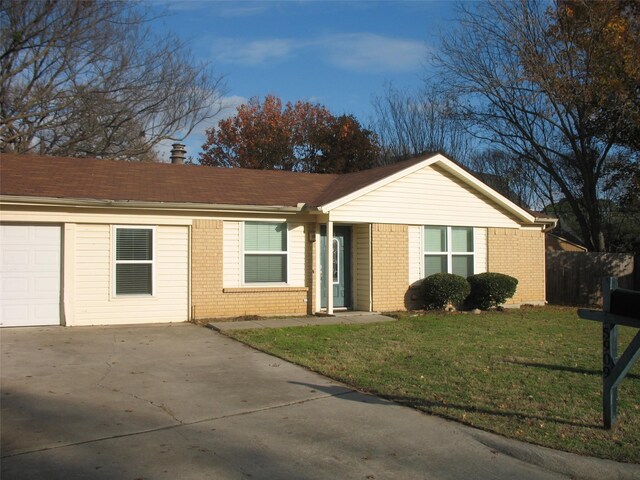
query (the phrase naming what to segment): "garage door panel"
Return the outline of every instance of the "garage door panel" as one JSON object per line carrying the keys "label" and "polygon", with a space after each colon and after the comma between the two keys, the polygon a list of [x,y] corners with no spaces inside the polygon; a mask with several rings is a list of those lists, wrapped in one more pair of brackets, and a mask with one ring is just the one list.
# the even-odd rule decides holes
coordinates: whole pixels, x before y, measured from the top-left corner
{"label": "garage door panel", "polygon": [[11,299],[21,298],[28,295],[30,290],[29,283],[29,279],[25,276],[21,276],[19,279],[16,275],[11,281],[6,281],[3,279],[0,290],[1,294],[0,299],[3,303],[13,300]]}
{"label": "garage door panel", "polygon": [[0,248],[3,252],[0,256],[0,265],[3,271],[10,270],[18,272],[23,271],[30,265],[29,253],[22,250],[17,250],[15,247],[11,246],[11,248]]}
{"label": "garage door panel", "polygon": [[38,271],[51,271],[51,267],[59,267],[59,252],[51,250],[42,251],[34,252],[31,262],[31,269]]}
{"label": "garage door panel", "polygon": [[60,284],[61,270],[60,239],[61,231],[59,226],[1,225],[0,229],[1,233],[0,256],[0,326],[60,325]]}
{"label": "garage door panel", "polygon": [[40,304],[36,304],[32,306],[35,320],[38,322],[50,317],[52,310],[58,310],[60,306],[56,303],[44,303]]}

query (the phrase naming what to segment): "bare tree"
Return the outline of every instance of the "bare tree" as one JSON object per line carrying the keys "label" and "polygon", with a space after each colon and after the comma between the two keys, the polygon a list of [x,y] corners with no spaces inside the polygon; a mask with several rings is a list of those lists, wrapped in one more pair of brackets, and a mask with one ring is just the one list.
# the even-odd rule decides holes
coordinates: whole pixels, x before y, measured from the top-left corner
{"label": "bare tree", "polygon": [[42,1],[2,0],[0,6],[0,116],[0,147],[1,151],[34,152],[62,155],[139,159],[153,158],[153,146],[165,139],[182,140],[201,122],[211,118],[219,111],[222,84],[207,65],[195,62],[188,49],[173,36],[154,37],[149,28],[150,14],[142,5],[123,1],[99,1],[50,0]]}
{"label": "bare tree", "polygon": [[[442,39],[442,53],[436,59],[446,82],[464,107],[462,112],[471,123],[478,138],[490,141],[519,161],[542,182],[552,181],[551,192],[557,192],[569,205],[574,214],[587,247],[591,250],[606,251],[601,197],[613,157],[626,158],[628,162],[638,162],[638,151],[626,150],[629,124],[633,122],[633,91],[624,91],[625,85],[638,85],[638,37],[634,35],[638,19],[633,9],[624,8],[625,0],[600,2],[574,1],[559,1],[554,5],[541,0],[492,0],[484,3],[460,7],[460,30]],[[612,82],[606,71],[627,75],[630,81],[622,83]]]}
{"label": "bare tree", "polygon": [[387,162],[419,155],[425,152],[441,151],[463,163],[467,161],[471,148],[470,138],[465,129],[464,123],[453,107],[454,99],[430,87],[416,93],[400,90],[388,84],[383,94],[372,99],[375,115],[373,121],[374,129],[378,136]]}
{"label": "bare tree", "polygon": [[470,169],[484,182],[517,204],[523,207],[541,210],[545,206],[549,205],[553,196],[553,186],[548,180],[543,183],[541,177],[527,167],[526,162],[521,161],[510,154],[498,149],[487,148],[471,154],[466,166]]}

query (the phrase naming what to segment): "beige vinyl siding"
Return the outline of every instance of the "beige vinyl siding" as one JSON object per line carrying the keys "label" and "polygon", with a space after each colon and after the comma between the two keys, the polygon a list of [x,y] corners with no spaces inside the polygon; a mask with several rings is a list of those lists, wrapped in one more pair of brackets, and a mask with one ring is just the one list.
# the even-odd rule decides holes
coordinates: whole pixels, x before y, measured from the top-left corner
{"label": "beige vinyl siding", "polygon": [[371,311],[370,252],[370,236],[368,224],[359,224],[353,226],[352,230],[353,256],[352,254],[353,263],[352,267],[353,273],[354,290],[353,294],[354,304],[354,310]]}
{"label": "beige vinyl siding", "polygon": [[223,222],[223,287],[228,288],[236,288],[241,286],[242,278],[242,268],[241,257],[242,253],[241,240],[241,222],[229,221]]}
{"label": "beige vinyl siding", "polygon": [[412,285],[418,282],[422,279],[423,262],[422,245],[422,238],[423,226],[417,225],[408,225],[409,259],[409,284]]}
{"label": "beige vinyl siding", "polygon": [[[243,253],[242,240],[242,234],[243,222],[225,221],[223,225],[223,288],[235,288],[242,287],[242,257]],[[296,287],[305,287],[305,246],[306,242],[304,224],[287,224],[288,232],[288,285]]]}
{"label": "beige vinyl siding", "polygon": [[155,264],[154,295],[115,296],[112,291],[112,227],[108,225],[96,225],[78,224],[76,230],[75,270],[76,274],[75,289],[75,325],[95,325],[166,322],[182,322],[188,320],[188,228],[180,226],[158,226],[154,228],[155,242],[154,258]]}
{"label": "beige vinyl siding", "polygon": [[333,221],[355,222],[463,226],[491,226],[513,228],[518,228],[519,224],[509,213],[465,184],[449,173],[438,167],[430,165],[403,177],[332,210],[331,217]]}
{"label": "beige vinyl siding", "polygon": [[474,228],[474,274],[483,273],[487,271],[487,228]]}

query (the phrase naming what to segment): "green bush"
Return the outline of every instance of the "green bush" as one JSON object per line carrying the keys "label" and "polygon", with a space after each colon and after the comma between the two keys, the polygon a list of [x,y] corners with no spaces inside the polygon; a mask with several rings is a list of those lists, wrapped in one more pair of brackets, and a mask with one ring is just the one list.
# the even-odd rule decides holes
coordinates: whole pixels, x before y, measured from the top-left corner
{"label": "green bush", "polygon": [[506,300],[514,295],[518,282],[516,278],[500,273],[491,273],[487,272],[478,274],[468,277],[471,290],[466,302],[470,308],[478,308],[484,310],[503,304]]}
{"label": "green bush", "polygon": [[428,308],[441,309],[450,304],[454,305],[463,302],[470,292],[470,288],[469,284],[465,278],[459,275],[444,273],[438,273],[425,278],[422,283],[423,297]]}

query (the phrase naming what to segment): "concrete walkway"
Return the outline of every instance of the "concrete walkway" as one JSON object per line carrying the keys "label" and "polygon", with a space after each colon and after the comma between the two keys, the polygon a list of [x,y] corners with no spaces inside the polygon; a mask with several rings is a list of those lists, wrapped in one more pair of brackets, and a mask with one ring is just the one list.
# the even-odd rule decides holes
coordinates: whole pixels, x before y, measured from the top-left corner
{"label": "concrete walkway", "polygon": [[1,388],[0,477],[4,480],[218,479],[286,480],[293,479],[448,480],[452,479],[497,480],[607,479],[640,480],[640,467],[583,457],[525,444],[463,426],[353,390],[344,385],[277,358],[254,350],[219,333],[190,324],[144,326],[13,328],[0,331]]}
{"label": "concrete walkway", "polygon": [[276,328],[298,326],[321,325],[350,324],[365,324],[387,322],[396,320],[393,318],[375,313],[363,312],[341,312],[333,316],[277,318],[273,319],[267,318],[258,320],[238,321],[228,321],[210,322],[206,325],[211,329],[222,332],[230,330]]}

